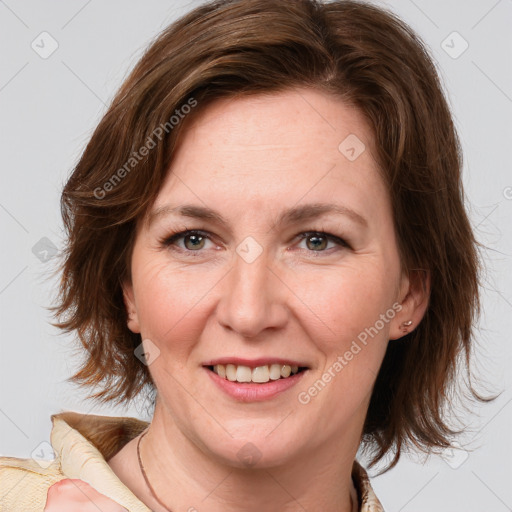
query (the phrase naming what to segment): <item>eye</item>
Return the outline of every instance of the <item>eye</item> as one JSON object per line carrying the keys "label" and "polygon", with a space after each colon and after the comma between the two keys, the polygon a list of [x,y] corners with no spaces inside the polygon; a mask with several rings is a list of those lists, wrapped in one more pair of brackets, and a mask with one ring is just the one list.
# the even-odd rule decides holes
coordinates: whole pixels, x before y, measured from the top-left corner
{"label": "eye", "polygon": [[[190,252],[198,252],[205,247],[206,241],[211,241],[210,237],[204,232],[197,230],[186,230],[170,235],[161,242],[165,247],[175,246],[178,250]],[[175,242],[183,239],[184,245],[181,246]]]}
{"label": "eye", "polygon": [[328,233],[322,232],[305,232],[298,235],[301,242],[306,240],[306,247],[312,252],[329,252],[325,249],[332,249],[332,247],[328,248],[327,246],[329,242],[333,242],[336,245],[344,247],[349,248],[348,243],[344,240],[334,235]]}
{"label": "eye", "polygon": [[[181,252],[193,255],[192,253],[200,253],[205,247],[207,242],[214,243],[208,233],[200,230],[184,230],[170,235],[161,241],[162,246]],[[331,249],[338,249],[341,247],[350,248],[349,244],[344,240],[334,235],[324,232],[312,231],[314,232],[304,232],[297,235],[299,242],[306,241],[306,245],[308,252],[323,253],[332,253]],[[334,243],[336,247],[328,247],[329,242]],[[214,244],[217,248],[219,246]]]}

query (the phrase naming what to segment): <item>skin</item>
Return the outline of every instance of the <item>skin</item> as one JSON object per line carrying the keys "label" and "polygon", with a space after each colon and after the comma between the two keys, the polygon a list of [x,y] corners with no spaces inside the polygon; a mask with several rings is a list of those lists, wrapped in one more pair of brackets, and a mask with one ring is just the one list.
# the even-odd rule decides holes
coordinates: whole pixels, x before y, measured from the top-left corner
{"label": "skin", "polygon": [[[103,512],[128,512],[125,508],[121,506],[97,492],[96,490],[85,482],[79,479],[63,479],[49,487],[47,495],[47,501],[43,512],[70,512],[71,509],[74,512],[98,512],[99,509]],[[72,505],[73,509],[67,508]]]}
{"label": "skin", "polygon": [[[173,511],[184,510],[289,512],[303,510],[351,512],[351,468],[356,455],[372,389],[389,341],[402,337],[401,322],[412,320],[411,331],[420,323],[428,301],[428,283],[402,273],[389,196],[373,156],[373,135],[360,112],[331,96],[311,89],[296,89],[270,95],[220,100],[209,106],[189,125],[152,210],[169,205],[191,204],[213,208],[227,220],[228,226],[167,214],[139,224],[131,263],[132,275],[123,288],[130,330],[141,335],[149,352],[157,346],[159,353],[148,367],[158,391],[155,415],[140,447],[146,472],[159,498]],[[269,355],[306,362],[309,369],[296,386],[264,402],[239,403],[218,389],[202,366],[206,360],[227,356],[255,358]],[[142,501],[155,511],[164,510],[152,497],[138,468],[135,438],[108,462],[115,473]],[[307,390],[344,355],[358,335],[391,310],[396,313],[308,404],[299,403],[298,394]],[[353,210],[366,219],[366,227],[346,215],[331,214],[291,224],[273,225],[277,216],[287,208],[328,201]],[[188,236],[166,246],[163,242],[173,231],[199,229],[210,236],[195,249]],[[350,134],[355,134],[367,148],[352,162],[337,147]],[[250,264],[236,252],[236,247],[250,235],[264,251]],[[249,441],[258,449],[259,461],[248,468],[236,454]],[[312,231],[330,233],[346,241],[348,246],[323,239],[316,246],[311,237],[300,240],[299,234]],[[401,304],[400,312],[393,311],[393,304]]]}

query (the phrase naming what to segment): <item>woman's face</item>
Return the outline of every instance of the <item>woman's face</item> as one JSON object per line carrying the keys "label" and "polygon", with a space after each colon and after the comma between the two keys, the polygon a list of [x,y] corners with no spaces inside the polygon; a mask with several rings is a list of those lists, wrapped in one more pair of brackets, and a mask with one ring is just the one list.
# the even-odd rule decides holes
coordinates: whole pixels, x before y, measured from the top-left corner
{"label": "woman's face", "polygon": [[[186,132],[146,224],[140,224],[133,251],[131,282],[124,287],[131,331],[140,332],[150,361],[149,369],[158,390],[160,411],[182,436],[210,455],[233,465],[243,465],[244,450],[262,465],[275,465],[348,441],[356,451],[372,389],[389,340],[400,337],[399,323],[409,319],[399,305],[408,293],[409,281],[401,275],[390,200],[371,153],[372,134],[358,111],[323,93],[302,89],[269,95],[217,101],[202,112]],[[229,378],[263,380],[269,383],[239,383],[213,373],[210,367],[217,362],[236,365],[227,369]],[[276,379],[283,364],[308,368],[294,376]],[[176,232],[197,231],[171,238]]]}

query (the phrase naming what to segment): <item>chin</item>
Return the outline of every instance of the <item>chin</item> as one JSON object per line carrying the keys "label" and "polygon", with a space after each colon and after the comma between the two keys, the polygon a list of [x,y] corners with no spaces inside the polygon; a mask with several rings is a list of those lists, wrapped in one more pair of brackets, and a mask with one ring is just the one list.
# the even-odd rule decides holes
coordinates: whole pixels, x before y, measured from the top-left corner
{"label": "chin", "polygon": [[[287,464],[304,449],[304,435],[297,432],[292,433],[284,430],[278,433],[280,420],[274,423],[272,427],[268,428],[268,422],[259,430],[255,427],[254,422],[247,424],[245,428],[239,426],[238,431],[231,437],[226,433],[222,445],[218,444],[219,439],[208,439],[206,443],[207,448],[215,457],[219,458],[228,466],[236,468],[263,469],[281,466]],[[268,435],[275,429],[273,435]]]}

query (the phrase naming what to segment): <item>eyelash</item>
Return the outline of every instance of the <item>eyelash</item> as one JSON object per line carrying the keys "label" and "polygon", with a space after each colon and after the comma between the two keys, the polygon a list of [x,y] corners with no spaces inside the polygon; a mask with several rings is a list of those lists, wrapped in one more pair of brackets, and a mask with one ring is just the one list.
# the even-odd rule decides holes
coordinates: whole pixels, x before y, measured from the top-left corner
{"label": "eyelash", "polygon": [[[176,241],[188,235],[197,235],[207,239],[213,242],[207,232],[200,230],[184,230],[182,231],[172,233],[160,241],[161,245],[167,248],[171,248]],[[299,234],[293,239],[299,238],[299,242],[309,237],[316,236],[327,238],[327,240],[334,242],[341,247],[350,249],[349,244],[341,238],[326,232],[320,231],[307,231]],[[198,253],[197,255],[203,251],[199,249],[200,250],[195,251],[181,248],[181,247],[174,246],[172,250],[176,250],[181,252],[188,253],[193,257],[197,257],[192,253]],[[318,251],[309,250],[308,252],[314,253],[324,253],[331,254],[330,249],[326,249]]]}

